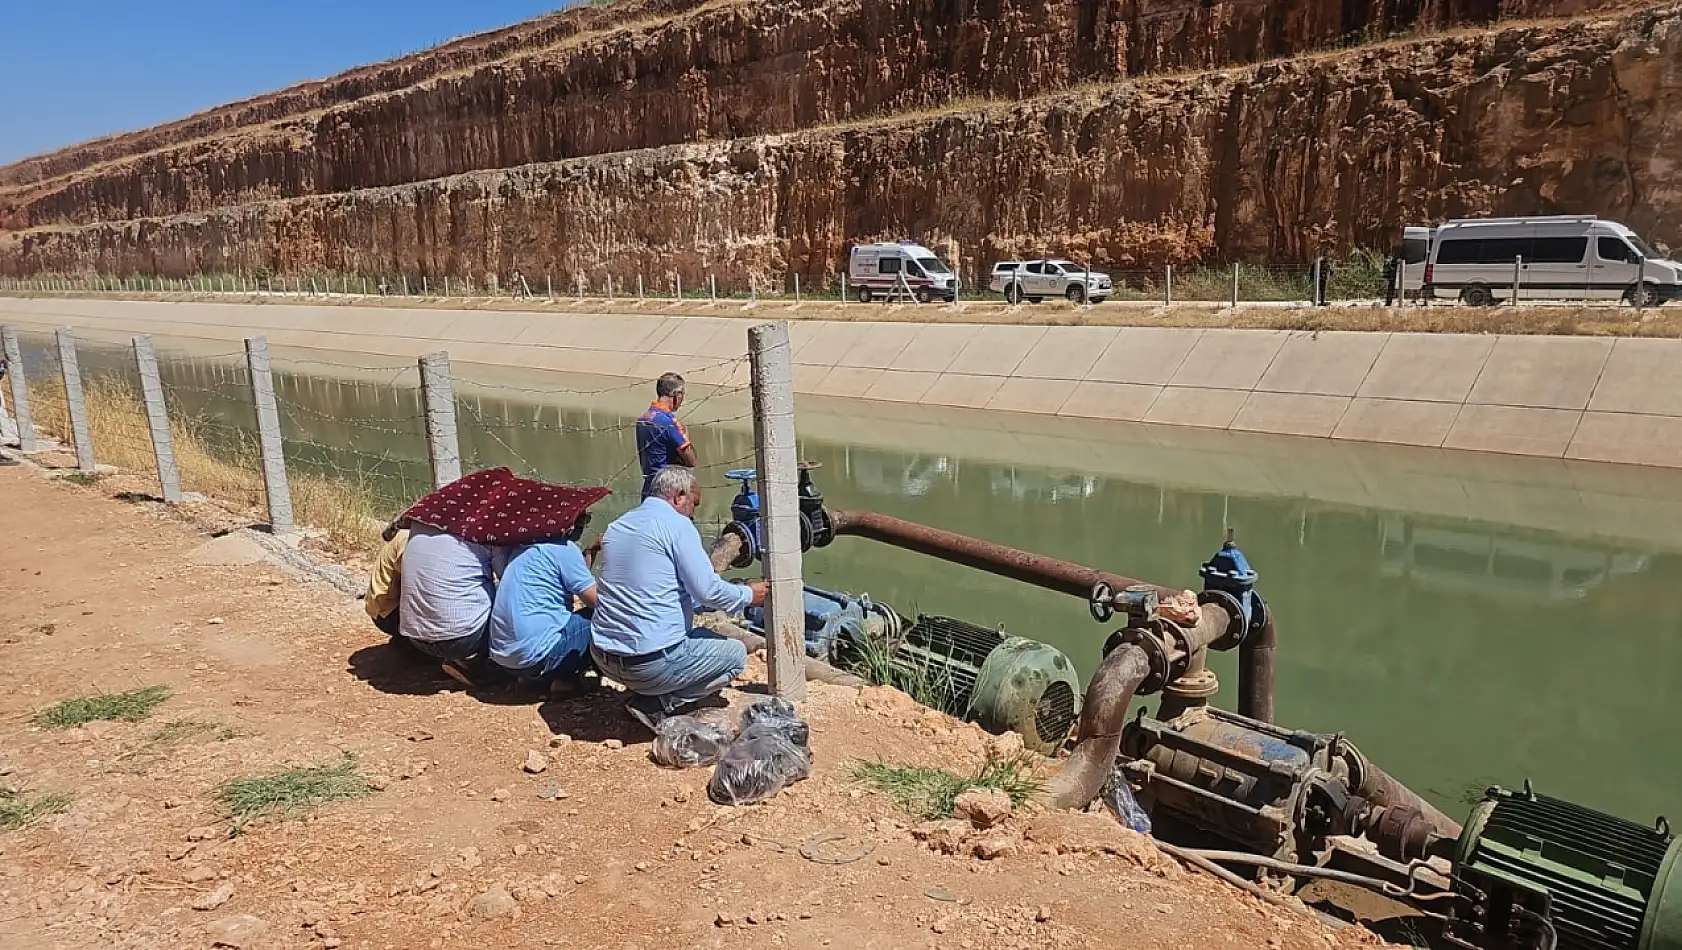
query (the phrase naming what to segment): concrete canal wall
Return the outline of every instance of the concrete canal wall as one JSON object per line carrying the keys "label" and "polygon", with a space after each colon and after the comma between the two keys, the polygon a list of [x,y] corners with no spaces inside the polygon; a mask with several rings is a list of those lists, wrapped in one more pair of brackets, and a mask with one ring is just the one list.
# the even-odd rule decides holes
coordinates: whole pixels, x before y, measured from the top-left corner
{"label": "concrete canal wall", "polygon": [[[1682,467],[1682,340],[1393,333],[1348,333],[1135,327],[1067,327],[796,321],[792,334],[798,392],[826,396],[1562,458]],[[442,347],[458,361],[621,377],[647,377],[673,369],[702,384],[744,385],[746,328],[779,315],[772,307],[750,319],[716,317],[376,309],[261,303],[216,303],[0,298],[0,321],[38,330],[68,325],[105,339],[135,334],[231,341],[262,333],[273,345],[409,357]]]}

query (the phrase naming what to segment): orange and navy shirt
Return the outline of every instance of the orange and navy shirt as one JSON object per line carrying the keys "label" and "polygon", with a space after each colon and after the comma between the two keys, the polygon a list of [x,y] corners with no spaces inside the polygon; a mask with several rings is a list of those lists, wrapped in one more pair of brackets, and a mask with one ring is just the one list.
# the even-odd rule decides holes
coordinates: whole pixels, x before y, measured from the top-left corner
{"label": "orange and navy shirt", "polygon": [[680,451],[690,443],[683,425],[672,412],[657,404],[652,404],[636,421],[637,449],[644,479],[642,495],[645,499],[649,493],[652,477],[663,468],[676,462]]}

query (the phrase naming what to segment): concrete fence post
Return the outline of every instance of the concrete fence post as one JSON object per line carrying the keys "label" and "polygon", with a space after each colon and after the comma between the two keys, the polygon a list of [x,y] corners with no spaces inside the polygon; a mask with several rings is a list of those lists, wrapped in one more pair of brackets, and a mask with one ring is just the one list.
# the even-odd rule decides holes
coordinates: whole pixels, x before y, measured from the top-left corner
{"label": "concrete fence post", "polygon": [[257,419],[260,453],[271,531],[277,535],[290,533],[295,530],[291,500],[285,465],[283,443],[266,338],[259,336],[245,340],[248,367]]}
{"label": "concrete fence post", "polygon": [[639,303],[643,301],[645,297],[644,292],[644,281],[643,276],[639,273],[637,277],[637,296]]}
{"label": "concrete fence post", "polygon": [[778,697],[797,701],[805,696],[804,612],[799,521],[798,466],[789,324],[779,322],[752,327],[749,331],[751,383],[761,521],[764,576],[770,586],[766,610],[766,660],[771,691]]}
{"label": "concrete fence post", "polygon": [[439,351],[424,355],[419,361],[429,455],[435,490],[460,479],[462,472],[450,360],[447,352]]}
{"label": "concrete fence post", "polygon": [[1234,310],[1238,307],[1240,298],[1240,266],[1238,262],[1232,263],[1231,282],[1231,306]]}
{"label": "concrete fence post", "polygon": [[1173,289],[1173,265],[1169,263],[1165,264],[1164,303],[1165,306],[1172,306],[1174,302]]}
{"label": "concrete fence post", "polygon": [[1522,255],[1515,255],[1512,276],[1512,284],[1509,303],[1515,307],[1519,304],[1521,292],[1523,259]]}
{"label": "concrete fence post", "polygon": [[56,338],[62,376],[78,470],[85,472],[93,472],[96,464],[86,411],[85,396],[82,385],[73,331],[69,328],[60,328],[56,333]]}
{"label": "concrete fence post", "polygon": [[179,472],[174,452],[172,436],[165,397],[152,340],[147,334],[133,337],[133,345],[143,401],[157,469],[162,497],[166,503],[178,503],[184,500]]}
{"label": "concrete fence post", "polygon": [[20,451],[27,453],[36,451],[37,447],[32,421],[26,377],[16,327],[8,325],[0,328],[0,341],[8,367],[8,380],[12,401],[13,418],[17,428],[17,435]]}
{"label": "concrete fence post", "polygon": [[552,301],[554,298],[553,286],[552,281],[552,276],[546,274],[545,279],[546,297]]}
{"label": "concrete fence post", "polygon": [[797,272],[793,277],[794,292],[797,305],[802,302],[802,297],[800,276]]}
{"label": "concrete fence post", "polygon": [[674,300],[682,300],[682,288],[681,273],[674,273]]}
{"label": "concrete fence post", "polygon": [[844,302],[848,298],[847,289],[847,274],[843,271],[840,275],[839,283],[840,289],[840,300]]}
{"label": "concrete fence post", "polygon": [[1316,306],[1322,305],[1320,290],[1321,284],[1321,274],[1322,258],[1317,256],[1311,263],[1311,303]]}

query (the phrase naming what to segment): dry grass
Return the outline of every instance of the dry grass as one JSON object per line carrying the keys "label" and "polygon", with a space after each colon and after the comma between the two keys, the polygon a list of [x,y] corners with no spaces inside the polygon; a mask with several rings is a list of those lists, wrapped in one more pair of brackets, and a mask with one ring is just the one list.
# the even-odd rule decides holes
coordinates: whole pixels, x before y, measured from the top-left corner
{"label": "dry grass", "polygon": [[[210,419],[171,417],[172,442],[184,489],[245,510],[261,508],[265,498],[255,436]],[[345,553],[368,554],[378,549],[381,521],[377,516],[372,485],[292,472],[288,478],[296,521],[321,532],[329,545]],[[115,376],[95,376],[84,384],[89,429],[97,462],[133,472],[156,476],[156,462],[140,395],[132,383]],[[30,394],[35,426],[55,438],[68,443],[70,430],[61,379],[30,379]]]}

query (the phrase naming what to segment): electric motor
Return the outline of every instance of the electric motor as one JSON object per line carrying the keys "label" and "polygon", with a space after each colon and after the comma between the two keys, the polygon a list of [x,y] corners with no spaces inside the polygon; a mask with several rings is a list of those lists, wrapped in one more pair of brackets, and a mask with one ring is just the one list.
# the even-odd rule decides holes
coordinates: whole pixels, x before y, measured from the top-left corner
{"label": "electric motor", "polygon": [[1455,859],[1457,902],[1448,934],[1456,941],[1481,950],[1515,950],[1547,947],[1536,920],[1543,917],[1557,936],[1557,950],[1682,950],[1682,873],[1675,870],[1682,847],[1662,817],[1651,828],[1533,792],[1527,784],[1521,793],[1492,787],[1464,825]]}

